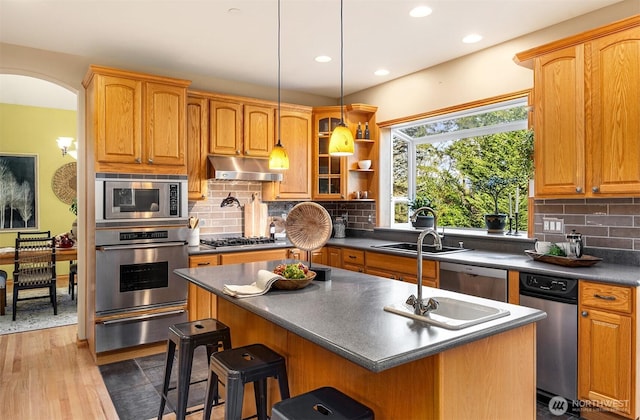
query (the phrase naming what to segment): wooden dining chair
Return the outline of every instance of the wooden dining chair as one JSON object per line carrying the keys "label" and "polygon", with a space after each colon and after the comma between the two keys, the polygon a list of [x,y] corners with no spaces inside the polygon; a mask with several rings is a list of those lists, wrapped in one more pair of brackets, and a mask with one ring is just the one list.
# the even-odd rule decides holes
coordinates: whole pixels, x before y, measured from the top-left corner
{"label": "wooden dining chair", "polygon": [[22,239],[38,239],[36,238],[45,239],[51,237],[50,231],[20,231],[18,232],[17,233],[17,238]]}
{"label": "wooden dining chair", "polygon": [[[53,305],[54,315],[57,315],[55,241],[53,237],[42,238],[28,237],[30,238],[18,237],[15,243],[15,263],[13,277],[14,281],[13,290],[13,321],[16,321],[17,302],[22,300],[39,299],[48,297]],[[18,293],[22,290],[37,289],[43,289],[45,288],[49,290],[48,296],[44,295],[25,297],[20,298]]]}

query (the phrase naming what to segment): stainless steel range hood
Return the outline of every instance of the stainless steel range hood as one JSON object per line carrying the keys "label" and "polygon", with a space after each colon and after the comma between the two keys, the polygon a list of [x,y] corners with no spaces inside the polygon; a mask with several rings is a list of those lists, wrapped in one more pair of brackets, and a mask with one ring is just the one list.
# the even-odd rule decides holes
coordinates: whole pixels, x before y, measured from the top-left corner
{"label": "stainless steel range hood", "polygon": [[209,155],[209,179],[224,180],[268,181],[282,181],[282,174],[268,171],[268,158],[237,157],[233,156]]}

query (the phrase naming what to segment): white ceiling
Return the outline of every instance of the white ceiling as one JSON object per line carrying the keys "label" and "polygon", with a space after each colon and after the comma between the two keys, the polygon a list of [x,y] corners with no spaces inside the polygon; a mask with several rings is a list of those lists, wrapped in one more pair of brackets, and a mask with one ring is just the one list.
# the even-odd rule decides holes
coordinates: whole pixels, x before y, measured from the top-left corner
{"label": "white ceiling", "polygon": [[[97,64],[113,65],[120,63],[128,68],[149,67],[267,86],[277,86],[277,0],[0,0],[0,42],[89,57]],[[344,0],[344,94],[352,93],[491,46],[615,3],[621,0]],[[281,88],[336,98],[340,96],[340,0],[281,0]],[[423,18],[409,17],[410,8],[420,4],[431,6],[433,13]],[[475,44],[463,44],[460,39],[472,32],[482,35],[483,39]],[[334,59],[326,64],[315,63],[314,56],[329,55]],[[372,73],[379,68],[389,69],[389,75],[381,77]]]}

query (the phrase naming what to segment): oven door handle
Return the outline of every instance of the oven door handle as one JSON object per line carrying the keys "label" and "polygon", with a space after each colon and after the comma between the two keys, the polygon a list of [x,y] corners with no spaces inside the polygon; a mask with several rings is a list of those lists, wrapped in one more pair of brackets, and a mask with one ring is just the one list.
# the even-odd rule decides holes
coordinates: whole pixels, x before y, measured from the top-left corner
{"label": "oven door handle", "polygon": [[117,245],[97,246],[95,250],[102,251],[122,250],[137,249],[144,249],[165,247],[186,246],[186,242],[179,241],[181,242],[169,242],[153,243],[137,244],[121,245]]}
{"label": "oven door handle", "polygon": [[174,310],[170,311],[152,314],[148,314],[142,315],[123,318],[109,320],[101,322],[104,325],[111,325],[120,323],[124,323],[136,321],[146,320],[163,317],[175,315],[184,313],[186,310]]}

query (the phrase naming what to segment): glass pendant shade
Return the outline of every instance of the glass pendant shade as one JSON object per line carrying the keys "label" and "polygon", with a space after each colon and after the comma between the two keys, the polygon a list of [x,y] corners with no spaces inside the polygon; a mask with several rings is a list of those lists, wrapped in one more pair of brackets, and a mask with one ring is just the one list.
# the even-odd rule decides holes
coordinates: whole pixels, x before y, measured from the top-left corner
{"label": "glass pendant shade", "polygon": [[285,170],[289,169],[289,159],[285,148],[281,144],[279,140],[272,150],[269,157],[269,169],[276,170]]}
{"label": "glass pendant shade", "polygon": [[354,151],[354,140],[353,136],[351,132],[347,127],[343,125],[338,125],[333,131],[330,138],[329,149],[329,154],[333,156],[346,156],[353,155]]}

